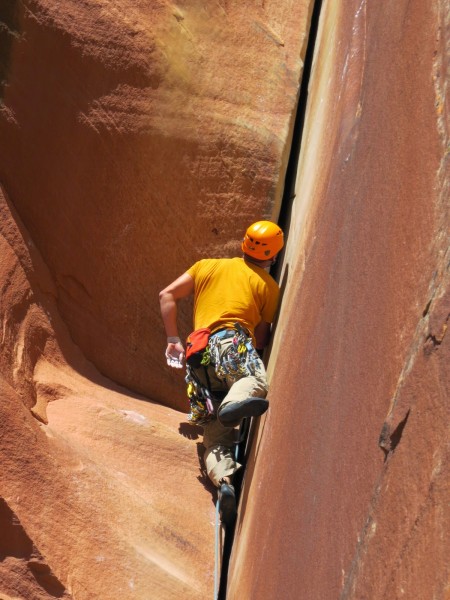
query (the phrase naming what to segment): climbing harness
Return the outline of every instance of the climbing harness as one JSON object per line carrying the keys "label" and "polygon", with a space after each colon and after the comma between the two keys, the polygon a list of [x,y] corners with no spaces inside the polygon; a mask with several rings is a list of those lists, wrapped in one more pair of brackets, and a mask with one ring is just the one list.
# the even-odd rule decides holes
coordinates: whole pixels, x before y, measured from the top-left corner
{"label": "climbing harness", "polygon": [[260,360],[258,354],[253,346],[251,338],[246,330],[238,323],[236,323],[232,342],[224,352],[222,350],[220,336],[214,334],[210,337],[208,346],[209,346],[210,361],[214,365],[216,374],[219,379],[226,380],[236,380],[246,376],[252,376],[256,374],[259,369]]}
{"label": "climbing harness", "polygon": [[[255,375],[259,369],[260,359],[253,346],[251,338],[248,333],[239,323],[235,323],[234,329],[223,329],[210,335],[207,344],[202,352],[198,348],[204,344],[204,330],[200,330],[203,336],[203,343],[197,343],[195,352],[197,368],[194,368],[187,360],[187,368],[185,380],[187,387],[187,394],[190,404],[190,412],[187,417],[189,422],[199,425],[203,425],[215,419],[214,396],[212,392],[208,370],[210,365],[214,368],[216,376],[222,381],[230,383],[243,377]],[[221,342],[232,337],[232,342],[223,352]],[[199,372],[202,367],[206,382],[206,386],[199,376]]]}

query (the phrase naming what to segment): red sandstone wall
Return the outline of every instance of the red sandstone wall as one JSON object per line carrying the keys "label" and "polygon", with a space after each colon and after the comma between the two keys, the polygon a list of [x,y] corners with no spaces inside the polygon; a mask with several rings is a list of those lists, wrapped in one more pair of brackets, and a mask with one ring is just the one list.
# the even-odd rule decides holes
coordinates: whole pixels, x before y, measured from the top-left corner
{"label": "red sandstone wall", "polygon": [[[182,377],[164,367],[165,340],[159,313],[158,291],[196,259],[207,254],[228,255],[236,251],[245,226],[256,217],[277,215],[301,73],[310,2],[266,2],[264,6],[225,2],[139,2],[124,0],[30,0],[0,3],[0,513],[0,598],[28,600],[55,598],[156,600],[212,598],[214,573],[214,493],[199,462],[201,431],[186,424],[186,401]],[[189,305],[180,314],[183,335],[190,331]]]}
{"label": "red sandstone wall", "polygon": [[0,311],[2,326],[0,364],[0,592],[1,599],[42,600],[53,598],[88,600],[95,598],[189,598],[210,597],[213,589],[213,566],[206,568],[214,548],[214,506],[211,491],[197,458],[198,432],[187,427],[184,414],[155,404],[122,388],[100,375],[74,345],[56,308],[54,287],[49,272],[18,216],[0,192],[0,277],[2,292]]}
{"label": "red sandstone wall", "polygon": [[449,283],[448,106],[444,95],[449,66],[444,28],[448,2],[400,2],[388,4],[360,0],[339,5],[324,1],[310,89],[310,98],[283,276],[287,283],[270,365],[272,379],[270,411],[258,431],[246,479],[231,566],[228,600],[243,598],[296,600],[349,599],[448,599],[449,481]]}
{"label": "red sandstone wall", "polygon": [[[12,2],[16,12],[3,8],[10,31],[4,77],[0,118],[0,179],[46,262],[55,281],[58,307],[76,343],[105,375],[160,402],[181,409],[186,408],[181,377],[175,377],[161,362],[165,340],[160,324],[158,291],[202,256],[234,253],[249,221],[277,214],[304,52],[310,1],[257,4],[184,2],[175,5],[165,0],[159,2],[51,0]],[[188,305],[182,312],[182,335],[188,335],[191,325]]]}
{"label": "red sandstone wall", "polygon": [[[201,4],[29,0],[0,7],[10,33],[1,32],[0,179],[12,204],[1,198],[0,264],[1,280],[0,528],[0,595],[28,598],[194,598],[212,597],[213,501],[197,461],[198,433],[185,427],[183,414],[151,403],[113,383],[112,378],[173,407],[185,408],[181,379],[161,370],[164,339],[158,315],[157,290],[199,256],[234,252],[244,224],[257,216],[277,214],[300,71],[309,3],[266,3],[260,7],[228,2]],[[271,358],[271,410],[259,428],[246,477],[230,571],[228,599],[445,599],[448,580],[448,313],[448,175],[444,152],[449,138],[444,82],[448,73],[443,25],[449,2],[398,1],[395,6],[361,0],[344,5],[324,2],[282,279],[286,289]],[[192,246],[193,222],[200,222],[201,241]],[[182,314],[183,328],[188,329],[188,307]]]}

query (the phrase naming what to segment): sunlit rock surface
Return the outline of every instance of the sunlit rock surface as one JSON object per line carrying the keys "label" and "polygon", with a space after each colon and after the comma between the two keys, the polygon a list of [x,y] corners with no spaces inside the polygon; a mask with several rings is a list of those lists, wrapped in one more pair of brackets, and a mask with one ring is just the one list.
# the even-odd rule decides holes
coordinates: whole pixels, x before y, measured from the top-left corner
{"label": "sunlit rock surface", "polygon": [[[163,367],[164,336],[158,314],[157,291],[200,256],[232,254],[248,221],[278,214],[311,3],[196,3],[28,0],[1,4],[0,179],[9,202],[1,196],[0,275],[1,282],[0,527],[0,599],[209,599],[213,589],[214,505],[197,458],[199,432],[184,424],[183,381]],[[448,594],[449,484],[448,191],[448,116],[445,24],[449,9],[448,1],[382,3],[362,0],[340,3],[323,2],[293,206],[284,218],[289,240],[280,274],[284,298],[269,362],[271,409],[257,429],[244,484],[229,575],[227,600],[391,599],[445,599]],[[188,305],[180,314],[184,334],[190,325]]]}
{"label": "sunlit rock surface", "polygon": [[[158,291],[190,266],[194,260],[208,255],[225,256],[238,249],[245,227],[256,218],[276,216],[287,159],[306,38],[310,0],[269,2],[262,6],[225,2],[185,2],[118,0],[30,0],[6,3],[1,9],[3,46],[0,130],[0,177],[55,280],[58,307],[76,343],[101,372],[123,385],[170,406],[185,409],[180,380],[160,364],[165,340],[159,320]],[[190,333],[189,306],[182,313],[182,335]]]}
{"label": "sunlit rock surface", "polygon": [[16,214],[2,196],[0,230],[0,273],[3,284],[2,305],[2,343],[0,389],[0,454],[2,467],[0,473],[0,592],[22,599],[73,598],[207,598],[213,585],[213,566],[210,561],[214,536],[214,506],[211,492],[197,460],[198,431],[188,427],[182,413],[160,406],[127,391],[100,375],[73,344],[56,309],[54,291],[48,271]]}
{"label": "sunlit rock surface", "polygon": [[357,0],[344,3],[323,2],[294,201],[289,226],[289,241],[281,278],[286,284],[281,313],[270,359],[271,407],[259,429],[246,479],[231,564],[228,600],[244,598],[296,600],[327,599],[448,599],[450,514],[449,507],[449,368],[450,360],[448,324],[450,309],[449,272],[448,100],[445,95],[449,74],[445,26],[450,8],[448,2],[409,2],[383,3]]}

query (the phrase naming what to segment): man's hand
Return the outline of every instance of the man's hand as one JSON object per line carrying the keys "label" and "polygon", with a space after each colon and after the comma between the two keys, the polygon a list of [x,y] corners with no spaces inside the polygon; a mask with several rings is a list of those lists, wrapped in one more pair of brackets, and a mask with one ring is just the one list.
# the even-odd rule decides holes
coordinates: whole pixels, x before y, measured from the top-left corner
{"label": "man's hand", "polygon": [[165,354],[167,361],[168,366],[175,368],[183,368],[184,364],[185,353],[184,348],[179,338],[178,341],[168,341],[168,343]]}

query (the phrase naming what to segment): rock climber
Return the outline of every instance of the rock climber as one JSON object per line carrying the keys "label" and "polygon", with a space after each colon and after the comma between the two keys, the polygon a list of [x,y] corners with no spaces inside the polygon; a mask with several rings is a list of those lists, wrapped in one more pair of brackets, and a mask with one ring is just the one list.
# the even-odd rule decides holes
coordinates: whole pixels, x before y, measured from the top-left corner
{"label": "rock climber", "polygon": [[[269,221],[259,221],[248,227],[242,242],[243,257],[200,260],[159,293],[162,318],[167,336],[166,360],[169,366],[182,369],[186,359],[188,391],[191,403],[191,413],[188,418],[193,422],[203,425],[204,458],[208,476],[219,489],[219,509],[223,523],[232,523],[236,514],[236,502],[232,476],[240,467],[233,455],[235,440],[235,427],[246,417],[258,417],[268,409],[267,393],[268,389],[264,365],[257,351],[263,349],[269,342],[272,323],[278,306],[279,286],[267,271],[284,245],[283,233],[278,225]],[[188,337],[186,353],[178,333],[177,320],[177,302],[194,294],[194,332]]]}

